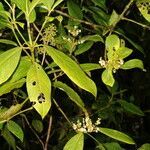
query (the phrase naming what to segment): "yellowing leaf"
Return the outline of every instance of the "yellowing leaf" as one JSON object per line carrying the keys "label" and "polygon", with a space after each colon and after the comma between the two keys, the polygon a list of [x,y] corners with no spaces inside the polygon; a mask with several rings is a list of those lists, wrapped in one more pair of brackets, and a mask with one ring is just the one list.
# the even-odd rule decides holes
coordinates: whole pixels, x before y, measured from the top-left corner
{"label": "yellowing leaf", "polygon": [[0,55],[0,84],[1,84],[8,80],[15,70],[19,62],[21,53],[21,48],[19,47],[18,47],[8,50]]}
{"label": "yellowing leaf", "polygon": [[46,48],[48,55],[50,55],[54,61],[64,72],[71,80],[81,88],[91,93],[96,97],[97,93],[97,89],[95,83],[85,74],[77,63],[68,56],[62,52],[57,50],[52,47],[48,46],[44,47]]}
{"label": "yellowing leaf", "polygon": [[51,96],[50,98],[51,92],[51,84],[50,80],[45,72],[39,64],[35,63],[34,63],[29,70],[27,74],[27,90],[29,98],[31,102],[35,103],[33,107],[35,108],[37,112],[41,115],[42,118],[44,118],[48,112],[51,106]]}

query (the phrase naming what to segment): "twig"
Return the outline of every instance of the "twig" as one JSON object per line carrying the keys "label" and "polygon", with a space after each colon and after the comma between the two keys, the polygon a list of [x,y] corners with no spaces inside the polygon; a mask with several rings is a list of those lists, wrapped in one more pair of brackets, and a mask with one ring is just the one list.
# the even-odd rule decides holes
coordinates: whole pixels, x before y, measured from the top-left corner
{"label": "twig", "polygon": [[88,25],[94,28],[98,28],[103,29],[105,27],[107,26],[94,24],[93,23],[83,20],[78,19],[71,16],[66,13],[63,12],[59,10],[54,10],[55,12],[61,15],[71,19],[78,22]]}
{"label": "twig", "polygon": [[52,115],[51,117],[50,115],[48,128],[46,142],[45,143],[44,150],[47,150],[48,148],[48,144],[50,137],[51,128],[52,124]]}
{"label": "twig", "polygon": [[24,115],[22,115],[24,118],[27,124],[33,133],[36,137],[40,143],[42,147],[43,150],[44,150],[44,144],[40,138],[37,134],[33,129],[30,124],[26,116]]}
{"label": "twig", "polygon": [[138,22],[131,19],[130,19],[123,17],[122,20],[125,20],[131,22],[140,26],[144,28],[146,28],[150,30],[150,26],[148,26],[144,24]]}
{"label": "twig", "polygon": [[72,124],[66,115],[63,111],[55,100],[54,98],[53,101],[57,108],[62,114],[69,124],[72,126]]}

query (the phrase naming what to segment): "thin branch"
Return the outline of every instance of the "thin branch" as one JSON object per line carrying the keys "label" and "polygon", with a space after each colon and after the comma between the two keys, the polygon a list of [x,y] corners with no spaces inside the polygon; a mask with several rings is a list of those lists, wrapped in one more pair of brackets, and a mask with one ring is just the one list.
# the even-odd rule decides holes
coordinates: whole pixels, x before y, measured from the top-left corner
{"label": "thin branch", "polygon": [[43,150],[44,150],[44,144],[40,138],[37,134],[33,129],[30,124],[26,116],[24,115],[22,115],[24,118],[27,124],[33,133],[36,137],[40,143],[42,147]]}
{"label": "thin branch", "polygon": [[52,122],[52,115],[51,117],[50,115],[48,128],[46,142],[45,143],[44,150],[48,150],[48,144],[50,137],[51,130]]}
{"label": "thin branch", "polygon": [[94,28],[98,28],[102,29],[107,26],[94,24],[93,23],[83,20],[78,19],[71,16],[66,13],[63,12],[59,10],[54,10],[55,12],[61,15],[71,19],[78,22],[82,23],[86,25],[88,25]]}
{"label": "thin branch", "polygon": [[131,19],[130,19],[123,17],[122,20],[125,20],[131,22],[140,26],[144,28],[146,28],[150,30],[150,26],[140,23]]}

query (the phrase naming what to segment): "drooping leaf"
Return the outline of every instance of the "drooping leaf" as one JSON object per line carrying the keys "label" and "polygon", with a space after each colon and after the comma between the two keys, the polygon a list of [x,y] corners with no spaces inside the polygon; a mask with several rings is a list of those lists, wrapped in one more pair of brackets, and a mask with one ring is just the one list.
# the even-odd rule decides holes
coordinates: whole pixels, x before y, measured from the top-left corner
{"label": "drooping leaf", "polygon": [[12,148],[14,150],[16,150],[16,145],[15,138],[13,136],[5,126],[4,129],[2,131],[2,135],[3,137]]}
{"label": "drooping leaf", "polygon": [[39,64],[35,63],[30,67],[30,68],[27,74],[27,90],[30,101],[35,103],[33,107],[35,108],[37,112],[41,115],[42,118],[44,118],[48,112],[51,106],[51,84],[50,80],[45,72]]}
{"label": "drooping leaf", "polygon": [[105,69],[102,74],[102,79],[103,83],[105,83],[107,85],[112,87],[113,86],[115,82],[112,72],[112,71],[113,70]]}
{"label": "drooping leaf", "polygon": [[42,132],[44,127],[43,128],[43,124],[42,121],[35,119],[33,120],[32,121],[32,125],[37,132],[40,133]]}
{"label": "drooping leaf", "polygon": [[8,80],[15,70],[18,64],[20,59],[21,51],[22,48],[18,47],[8,50],[0,55],[0,84],[1,84]]}
{"label": "drooping leaf", "polygon": [[22,128],[19,126],[21,125],[19,125],[13,121],[11,120],[7,122],[7,129],[12,133],[19,139],[23,142],[24,134]]}
{"label": "drooping leaf", "polygon": [[79,133],[74,136],[68,141],[63,149],[64,150],[83,150],[84,142],[84,134],[83,133]]}
{"label": "drooping leaf", "polygon": [[135,105],[131,103],[129,103],[124,100],[120,100],[119,102],[124,109],[124,110],[133,114],[139,115],[140,116],[144,116],[144,114],[142,110],[140,108]]}
{"label": "drooping leaf", "polygon": [[80,67],[86,72],[92,71],[93,70],[102,69],[102,68],[99,64],[93,63],[83,63],[85,64],[80,64]]}
{"label": "drooping leaf", "polygon": [[149,143],[145,143],[147,144],[143,144],[140,148],[137,149],[140,150],[150,150],[150,144]]}
{"label": "drooping leaf", "polygon": [[16,46],[17,46],[17,43],[13,41],[5,39],[0,39],[0,43],[13,45]]}
{"label": "drooping leaf", "polygon": [[67,5],[68,11],[70,16],[80,19],[84,18],[83,17],[83,15],[81,9],[78,4],[76,4],[73,0],[69,0],[67,1]]}
{"label": "drooping leaf", "polygon": [[71,88],[66,84],[63,83],[59,81],[55,81],[57,82],[54,82],[53,86],[54,84],[54,87],[59,88],[59,89],[65,91],[63,92],[67,92],[66,93],[72,101],[76,103],[85,113],[86,111],[85,106],[82,100],[78,94]]}
{"label": "drooping leaf", "polygon": [[86,75],[82,70],[79,65],[68,56],[66,55],[62,52],[57,50],[52,47],[48,46],[45,47],[49,56],[51,56],[54,61],[65,73],[73,82],[83,89],[91,93],[96,97],[97,93],[97,89],[95,83],[87,76]]}
{"label": "drooping leaf", "polygon": [[124,63],[121,67],[123,69],[130,69],[137,68],[144,69],[144,66],[142,61],[138,59],[132,59]]}
{"label": "drooping leaf", "polygon": [[100,132],[110,137],[119,141],[121,141],[128,144],[135,144],[135,143],[132,138],[125,134],[119,131],[113,129],[105,128],[100,127],[99,130]]}

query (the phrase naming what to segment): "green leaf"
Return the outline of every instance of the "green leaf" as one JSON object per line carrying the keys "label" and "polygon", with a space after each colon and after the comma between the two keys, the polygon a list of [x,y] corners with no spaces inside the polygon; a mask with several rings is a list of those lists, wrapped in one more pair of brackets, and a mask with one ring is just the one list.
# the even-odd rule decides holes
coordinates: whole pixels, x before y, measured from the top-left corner
{"label": "green leaf", "polygon": [[2,130],[4,125],[3,123],[0,123],[0,130]]}
{"label": "green leaf", "polygon": [[[15,70],[18,64],[20,59],[21,51],[22,48],[18,47],[8,50],[0,55],[0,78],[1,76],[0,80],[0,84],[1,84],[8,80]],[[5,65],[5,70],[4,68]]]}
{"label": "green leaf", "polygon": [[80,64],[80,67],[86,72],[92,71],[93,70],[102,69],[102,68],[99,64],[93,63],[83,63],[85,64]]}
{"label": "green leaf", "polygon": [[17,5],[17,7],[23,11],[24,13],[28,13],[29,5],[29,0],[12,0],[10,1]]}
{"label": "green leaf", "polygon": [[106,149],[109,150],[123,150],[121,146],[117,143],[113,142],[109,143],[105,143],[103,144]]}
{"label": "green leaf", "polygon": [[29,15],[31,13],[38,4],[42,2],[42,0],[32,0],[32,1],[29,6]]}
{"label": "green leaf", "polygon": [[96,6],[100,6],[99,7],[104,9],[105,11],[107,9],[106,5],[104,4],[106,4],[106,0],[92,0],[92,1]]}
{"label": "green leaf", "polygon": [[122,36],[134,47],[139,51],[144,54],[145,54],[144,51],[144,49],[139,45],[135,42],[131,40],[131,39],[126,36],[125,35],[124,31],[120,29],[117,31],[115,31],[116,33]]}
{"label": "green leaf", "polygon": [[0,43],[13,45],[16,46],[17,46],[17,43],[13,41],[5,39],[0,39]]}
{"label": "green leaf", "polygon": [[3,137],[7,142],[13,149],[14,150],[16,150],[16,145],[15,138],[13,136],[6,127],[5,125],[5,127],[2,131],[2,135]]}
{"label": "green leaf", "polygon": [[132,138],[125,134],[119,131],[113,129],[105,128],[100,127],[99,130],[100,132],[110,137],[119,141],[121,141],[128,144],[135,144],[135,143]]}
{"label": "green leaf", "polygon": [[120,100],[119,102],[124,109],[125,110],[128,112],[129,112],[133,114],[139,115],[140,116],[144,116],[144,114],[142,110],[138,107],[135,105],[131,103],[129,103],[124,100]]}
{"label": "green leaf", "polygon": [[52,47],[48,46],[44,47],[46,48],[48,55],[50,55],[54,61],[64,72],[71,80],[81,88],[89,92],[95,96],[96,98],[97,93],[97,89],[95,83],[87,76],[86,75],[82,70],[79,65],[68,56],[62,52],[57,50]]}
{"label": "green leaf", "polygon": [[70,139],[66,144],[63,150],[83,150],[84,144],[84,134],[83,133],[79,133],[77,134]]}
{"label": "green leaf", "polygon": [[7,129],[12,133],[19,139],[23,142],[24,134],[22,129],[18,124],[11,120],[7,122]]}
{"label": "green leaf", "polygon": [[49,11],[50,11],[55,1],[53,0],[41,0],[41,1],[44,5],[45,6],[46,6]]}
{"label": "green leaf", "polygon": [[84,43],[79,45],[75,51],[74,53],[75,55],[79,55],[87,51],[91,48],[94,43],[91,41],[86,41],[88,42],[84,42]]}
{"label": "green leaf", "polygon": [[76,4],[73,0],[69,0],[67,1],[67,5],[68,11],[70,16],[80,19],[83,19],[83,15],[81,9],[78,4]]}
{"label": "green leaf", "polygon": [[82,41],[87,41],[100,42],[104,43],[104,40],[103,39],[100,35],[96,34],[94,35],[89,35],[85,36],[80,39]]}
{"label": "green leaf", "polygon": [[15,89],[21,88],[26,81],[26,80],[27,79],[23,78],[17,81],[13,82],[11,82],[9,81],[5,83],[0,86],[0,96],[7,93],[11,92],[14,88]]}
{"label": "green leaf", "polygon": [[52,8],[53,11],[63,0],[57,0],[54,4]]}
{"label": "green leaf", "polygon": [[8,93],[12,90],[16,88],[18,88],[23,87],[21,86],[25,83],[26,79],[24,77],[26,76],[29,69],[31,65],[31,62],[29,58],[27,57],[22,57],[18,66],[11,77],[10,78],[10,79],[6,81],[6,82],[1,85],[0,86],[0,96],[4,94]]}
{"label": "green leaf", "polygon": [[115,82],[112,72],[112,71],[113,70],[105,69],[102,74],[102,79],[103,83],[105,83],[107,85],[112,87],[113,86]]}
{"label": "green leaf", "polygon": [[29,22],[32,23],[36,20],[36,11],[33,9],[29,16]]}
{"label": "green leaf", "polygon": [[118,20],[119,16],[114,9],[109,20],[109,25],[112,26],[115,24],[116,24],[116,23]]}
{"label": "green leaf", "polygon": [[30,101],[35,103],[33,107],[35,108],[37,112],[41,115],[42,118],[44,118],[48,112],[51,106],[51,96],[50,98],[51,92],[51,84],[50,80],[45,72],[39,64],[35,63],[30,67],[30,68],[27,74],[27,90]]}
{"label": "green leaf", "polygon": [[147,144],[143,144],[140,148],[137,149],[140,150],[150,150],[150,144],[149,143],[145,143]]}
{"label": "green leaf", "polygon": [[137,68],[144,69],[144,66],[142,61],[138,59],[132,59],[124,63],[121,67],[123,69],[130,69]]}
{"label": "green leaf", "polygon": [[65,91],[63,92],[67,92],[66,93],[72,101],[76,103],[85,113],[86,111],[85,106],[82,100],[76,92],[71,88],[67,85],[59,81],[55,81],[57,82],[54,82],[53,86],[54,84],[54,87],[59,88],[59,89]]}
{"label": "green leaf", "polygon": [[119,58],[119,59],[123,59],[129,56],[130,55],[132,55],[130,54],[134,51],[126,47],[120,47],[116,52]]}
{"label": "green leaf", "polygon": [[106,39],[106,48],[108,51],[111,50],[118,50],[120,46],[120,40],[117,35],[111,34],[113,35],[108,36]]}
{"label": "green leaf", "polygon": [[42,132],[44,127],[43,128],[43,124],[42,121],[35,119],[33,120],[32,121],[32,125],[37,132],[40,133]]}

